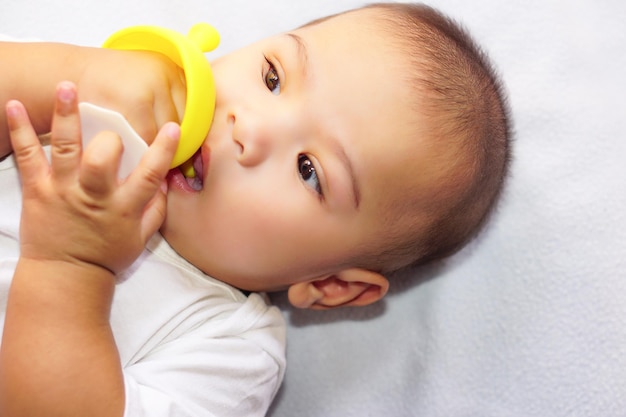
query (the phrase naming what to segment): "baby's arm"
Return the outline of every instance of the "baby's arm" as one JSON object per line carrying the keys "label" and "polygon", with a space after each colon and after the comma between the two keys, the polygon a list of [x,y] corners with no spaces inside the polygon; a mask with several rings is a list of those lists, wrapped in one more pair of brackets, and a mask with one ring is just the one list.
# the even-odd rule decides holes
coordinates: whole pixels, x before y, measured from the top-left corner
{"label": "baby's arm", "polygon": [[47,161],[22,104],[12,100],[7,106],[8,126],[15,155],[22,178],[23,204],[20,232],[20,256],[9,295],[2,344],[0,348],[0,415],[93,416],[122,416],[124,411],[124,385],[119,357],[109,323],[109,314],[117,273],[127,268],[142,251],[146,242],[162,223],[165,211],[165,196],[161,188],[178,142],[179,128],[173,123],[162,128],[136,170],[123,182],[118,181],[116,169],[122,151],[120,142],[106,133],[96,136],[85,151],[81,152],[80,130],[75,87],[67,82],[58,85],[51,138],[51,163]]}
{"label": "baby's arm", "polygon": [[[28,110],[32,124],[37,134],[49,133],[51,126],[51,116],[54,104],[54,90],[57,83],[63,80],[74,81],[80,92],[80,101],[87,101],[122,113],[140,135],[149,142],[154,138],[158,129],[168,121],[179,121],[183,112],[186,92],[182,70],[166,57],[156,53],[140,51],[123,51],[55,43],[0,42],[0,98],[0,105],[4,106],[8,100],[15,99],[21,101]],[[0,157],[8,154],[11,149],[5,113],[0,112]]]}

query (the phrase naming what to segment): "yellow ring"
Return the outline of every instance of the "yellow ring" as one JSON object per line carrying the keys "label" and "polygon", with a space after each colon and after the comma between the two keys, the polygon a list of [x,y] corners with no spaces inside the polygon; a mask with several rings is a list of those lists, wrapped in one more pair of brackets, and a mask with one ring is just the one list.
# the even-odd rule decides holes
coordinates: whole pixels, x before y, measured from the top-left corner
{"label": "yellow ring", "polygon": [[[203,143],[211,127],[215,106],[215,86],[210,65],[204,54],[216,48],[219,43],[219,34],[213,27],[205,23],[200,23],[193,26],[186,36],[176,31],[154,26],[135,26],[123,29],[110,36],[102,46],[106,48],[124,50],[143,50],[161,53],[169,58],[184,70],[187,93],[185,110],[181,124],[181,139],[171,165],[172,169],[188,161]],[[194,177],[192,166],[188,166],[182,170],[187,177]]]}

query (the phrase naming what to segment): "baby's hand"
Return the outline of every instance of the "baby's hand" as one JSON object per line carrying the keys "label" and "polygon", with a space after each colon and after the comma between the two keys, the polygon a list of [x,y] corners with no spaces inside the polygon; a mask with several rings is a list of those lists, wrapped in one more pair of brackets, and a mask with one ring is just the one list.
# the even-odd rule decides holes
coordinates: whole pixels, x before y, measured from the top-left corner
{"label": "baby's hand", "polygon": [[149,238],[160,227],[165,215],[165,194],[162,189],[165,184],[164,180],[178,143],[179,127],[173,123],[166,124],[159,132],[137,168],[123,181],[118,180],[117,171],[123,149],[119,137],[106,131],[96,136],[83,153],[81,146],[80,126],[75,85],[68,82],[58,84],[51,134],[51,162],[47,160],[22,104],[16,101],[7,103],[7,115],[12,144],[22,179],[23,193],[23,204],[20,231],[21,257],[47,261],[59,261],[99,266],[117,274],[128,267],[140,254]]}
{"label": "baby's hand", "polygon": [[133,128],[147,143],[151,143],[160,127],[169,121],[180,122],[184,113],[186,97],[186,88],[183,70],[165,56],[154,52],[115,50],[99,48],[78,48],[76,61],[81,63],[78,67],[80,71],[77,83],[81,102],[85,101],[121,113],[129,122]]}

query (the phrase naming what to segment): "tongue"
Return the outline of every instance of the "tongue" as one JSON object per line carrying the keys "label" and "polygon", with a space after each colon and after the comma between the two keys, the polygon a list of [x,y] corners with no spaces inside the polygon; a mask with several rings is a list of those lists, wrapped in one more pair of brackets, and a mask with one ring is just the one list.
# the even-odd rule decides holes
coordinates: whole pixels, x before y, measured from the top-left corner
{"label": "tongue", "polygon": [[187,182],[192,189],[197,190],[201,190],[203,185],[202,176],[203,169],[201,153],[202,152],[198,151],[192,156],[191,160],[193,167],[195,176],[191,178],[186,178]]}
{"label": "tongue", "polygon": [[186,180],[189,186],[193,189],[197,191],[201,190],[203,186],[202,180],[197,176],[193,178],[186,178]]}
{"label": "tongue", "polygon": [[203,177],[202,176],[203,170],[203,165],[201,152],[199,149],[194,155],[192,158],[193,166],[195,172],[195,176],[199,178]]}

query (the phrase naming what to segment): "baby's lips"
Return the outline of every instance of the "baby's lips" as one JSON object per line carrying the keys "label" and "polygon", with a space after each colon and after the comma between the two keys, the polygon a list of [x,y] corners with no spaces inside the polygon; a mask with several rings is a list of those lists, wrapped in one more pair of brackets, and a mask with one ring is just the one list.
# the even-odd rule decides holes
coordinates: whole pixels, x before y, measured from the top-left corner
{"label": "baby's lips", "polygon": [[[201,150],[200,148],[192,157],[191,159],[181,166],[181,171],[185,175],[187,182],[191,188],[197,191],[201,190],[203,186],[203,164]],[[184,166],[188,164],[193,168],[193,176],[188,176],[182,169],[183,165]]]}

